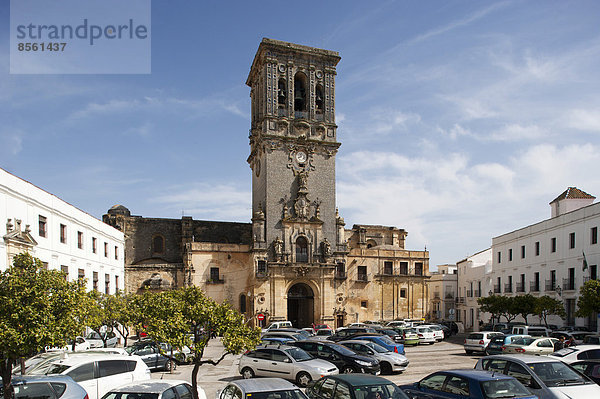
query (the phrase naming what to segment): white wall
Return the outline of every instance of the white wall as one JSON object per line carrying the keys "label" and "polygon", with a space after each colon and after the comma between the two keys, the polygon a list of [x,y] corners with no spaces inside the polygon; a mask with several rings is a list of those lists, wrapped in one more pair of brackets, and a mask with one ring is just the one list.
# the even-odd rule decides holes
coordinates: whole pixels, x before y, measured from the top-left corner
{"label": "white wall", "polygon": [[[124,237],[123,233],[34,185],[0,169],[0,235],[4,236],[7,232],[6,222],[11,219],[14,226],[16,218],[22,220],[22,230],[29,224],[32,236],[39,244],[33,248],[32,255],[47,263],[49,268],[60,270],[62,266],[67,266],[70,280],[78,279],[78,269],[84,269],[88,290],[92,290],[94,271],[98,274],[98,290],[105,293],[105,275],[109,276],[109,293],[124,289]],[[6,242],[0,239],[0,270],[6,270],[8,261]],[[46,217],[46,238],[39,235],[39,215]],[[66,225],[66,243],[60,243],[60,224]],[[92,236],[97,239],[97,253],[92,253]],[[83,233],[82,248],[78,248],[78,232]],[[104,243],[108,245],[108,257],[104,253]],[[115,246],[118,254],[115,260]]]}

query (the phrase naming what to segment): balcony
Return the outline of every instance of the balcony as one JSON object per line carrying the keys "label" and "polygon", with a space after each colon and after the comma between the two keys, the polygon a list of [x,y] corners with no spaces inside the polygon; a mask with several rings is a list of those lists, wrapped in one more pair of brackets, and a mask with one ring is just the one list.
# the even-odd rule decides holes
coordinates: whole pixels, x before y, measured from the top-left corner
{"label": "balcony", "polygon": [[481,297],[481,293],[480,290],[475,290],[474,292],[474,296],[478,298]]}
{"label": "balcony", "polygon": [[454,294],[452,293],[446,293],[445,295],[445,299],[449,300],[453,300],[454,298]]}
{"label": "balcony", "polygon": [[287,116],[288,112],[287,113],[287,109],[283,108],[280,107],[278,110],[278,116]]}
{"label": "balcony", "polygon": [[564,278],[563,281],[563,287],[562,287],[564,291],[574,291],[575,289],[575,283],[574,279]]}
{"label": "balcony", "polygon": [[336,271],[334,275],[334,279],[339,280],[345,280],[347,279],[347,275],[345,271]]}
{"label": "balcony", "polygon": [[539,292],[540,290],[540,286],[539,281],[532,281],[534,282],[530,282],[530,292]]}
{"label": "balcony", "polygon": [[523,282],[517,282],[516,285],[516,291],[517,293],[521,293],[525,292],[525,287]]}
{"label": "balcony", "polygon": [[440,298],[440,296],[439,292],[435,292],[433,298],[437,300],[441,299]]}
{"label": "balcony", "polygon": [[364,282],[364,283],[368,282],[368,278],[367,275],[365,275],[359,274],[357,277],[356,281],[359,282]]}
{"label": "balcony", "polygon": [[504,292],[507,293],[512,293],[513,291],[512,284],[508,283],[506,283],[504,287]]}
{"label": "balcony", "polygon": [[494,289],[493,290],[494,294],[498,294],[501,293],[501,289],[500,285],[494,285]]}
{"label": "balcony", "polygon": [[224,279],[222,278],[210,278],[205,282],[208,284],[224,284]]}
{"label": "balcony", "polygon": [[298,119],[308,119],[308,112],[304,111],[295,111],[294,114],[295,118]]}
{"label": "balcony", "polygon": [[464,304],[465,302],[465,297],[457,297],[457,303],[460,304]]}
{"label": "balcony", "polygon": [[554,280],[546,280],[545,283],[545,291],[550,291],[548,292],[555,291],[556,291],[556,281]]}
{"label": "balcony", "polygon": [[473,297],[473,291],[471,290],[467,290],[467,295],[465,296],[469,297]]}

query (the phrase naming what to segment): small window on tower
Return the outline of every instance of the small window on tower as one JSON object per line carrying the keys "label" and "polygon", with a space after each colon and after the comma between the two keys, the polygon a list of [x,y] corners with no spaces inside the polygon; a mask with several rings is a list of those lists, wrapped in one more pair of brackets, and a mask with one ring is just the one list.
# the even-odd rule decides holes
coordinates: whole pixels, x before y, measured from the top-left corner
{"label": "small window on tower", "polygon": [[296,113],[296,117],[303,117],[306,110],[306,76],[302,72],[298,72],[295,76],[294,81],[294,110],[297,114]]}
{"label": "small window on tower", "polygon": [[323,87],[319,84],[316,85],[315,98],[316,112],[320,114],[321,113],[323,113],[324,96],[323,95]]}
{"label": "small window on tower", "polygon": [[278,102],[279,108],[286,108],[287,102],[287,92],[286,83],[285,79],[281,78],[278,83]]}
{"label": "small window on tower", "polygon": [[308,243],[306,239],[307,238],[300,236],[296,241],[296,262],[308,263]]}

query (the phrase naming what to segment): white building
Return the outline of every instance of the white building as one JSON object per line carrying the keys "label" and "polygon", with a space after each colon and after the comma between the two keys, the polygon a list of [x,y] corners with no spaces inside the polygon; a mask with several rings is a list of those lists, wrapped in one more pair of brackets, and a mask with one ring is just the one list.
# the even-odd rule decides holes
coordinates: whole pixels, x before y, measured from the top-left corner
{"label": "white building", "polygon": [[457,262],[458,274],[457,320],[463,322],[465,329],[469,330],[478,331],[480,317],[479,306],[476,300],[481,297],[490,295],[492,268],[492,259],[491,261],[492,248],[488,248]]}
{"label": "white building", "polygon": [[0,231],[3,237],[0,241],[0,270],[5,270],[15,255],[26,250],[46,264],[51,269],[63,270],[67,273],[68,279],[87,278],[87,290],[97,289],[99,291],[112,294],[124,288],[124,237],[123,233],[60,199],[28,182],[0,169],[0,221],[4,226],[0,225]]}
{"label": "white building", "polygon": [[[476,293],[486,296],[490,294],[513,296],[528,293],[537,296],[548,295],[564,302],[567,315],[566,321],[554,315],[548,318],[548,324],[586,326],[597,329],[597,317],[584,318],[575,318],[576,304],[579,294],[579,289],[586,280],[599,278],[597,265],[600,261],[600,246],[598,242],[598,229],[600,225],[600,203],[594,204],[594,197],[574,187],[570,187],[551,203],[551,218],[532,225],[492,238],[492,249],[479,253],[458,263],[459,271],[459,308],[465,321],[465,328],[476,328],[475,320],[479,319],[476,303]],[[529,323],[541,323],[537,316],[529,317]],[[482,315],[486,322],[490,315]],[[584,253],[587,265],[584,271]],[[516,321],[524,321],[519,317]]]}
{"label": "white building", "polygon": [[437,265],[437,272],[431,272],[431,277],[428,283],[430,296],[430,300],[432,305],[432,313],[431,318],[435,320],[455,320],[455,302],[457,290],[457,268],[455,264]]}

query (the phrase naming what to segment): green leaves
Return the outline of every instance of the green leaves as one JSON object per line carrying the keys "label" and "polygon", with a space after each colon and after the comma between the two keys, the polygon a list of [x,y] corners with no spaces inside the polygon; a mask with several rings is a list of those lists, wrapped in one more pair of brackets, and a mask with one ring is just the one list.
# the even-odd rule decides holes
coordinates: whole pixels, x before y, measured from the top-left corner
{"label": "green leaves", "polygon": [[512,297],[508,297],[500,295],[493,295],[486,297],[479,298],[478,302],[481,311],[491,313],[493,317],[498,316],[504,316],[508,322],[512,321],[520,314],[526,321],[528,315],[537,314],[546,322],[547,316],[552,314],[562,317],[566,317],[563,302],[548,296],[544,296],[537,298],[529,294]]}
{"label": "green leaves", "polygon": [[580,288],[580,296],[577,302],[578,309],[575,316],[582,317],[590,316],[596,313],[600,313],[600,281],[596,280],[589,280],[583,284]]}

